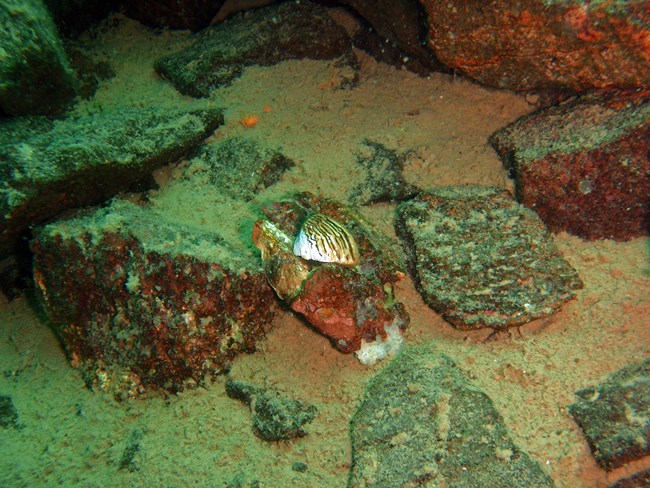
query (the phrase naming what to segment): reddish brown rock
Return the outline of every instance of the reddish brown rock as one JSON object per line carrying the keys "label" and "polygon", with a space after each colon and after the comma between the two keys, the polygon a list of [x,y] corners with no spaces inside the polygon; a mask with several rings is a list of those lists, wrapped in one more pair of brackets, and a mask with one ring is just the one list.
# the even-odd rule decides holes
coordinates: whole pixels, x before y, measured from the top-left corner
{"label": "reddish brown rock", "polygon": [[542,110],[521,119],[493,135],[490,140],[516,180],[517,197],[520,202],[537,212],[551,230],[568,232],[589,240],[606,238],[625,240],[649,233],[650,222],[650,91],[639,91],[627,94],[622,93],[599,97],[585,97],[563,105]]}
{"label": "reddish brown rock", "polygon": [[[269,220],[258,221],[255,226],[253,240],[262,253],[266,276],[280,297],[288,303],[292,309],[302,314],[317,329],[330,338],[337,349],[347,353],[357,351],[365,344],[389,340],[387,328],[395,332],[406,327],[409,319],[403,305],[393,299],[392,284],[403,278],[399,256],[390,242],[379,234],[352,208],[305,193],[297,195],[290,201],[275,203],[263,209]],[[354,237],[359,245],[360,257],[359,265],[352,267],[307,261],[293,254],[293,239],[306,216],[313,213],[323,213],[344,225]]]}
{"label": "reddish brown rock", "polygon": [[552,315],[583,286],[577,272],[560,255],[546,228],[535,213],[518,204],[507,191],[499,188],[467,185],[435,188],[423,192],[412,200],[401,203],[397,208],[396,230],[410,259],[410,267],[415,283],[425,302],[456,328],[469,331],[486,327],[498,330],[519,326],[535,319]]}
{"label": "reddish brown rock", "polygon": [[642,1],[622,2],[586,2],[579,0],[563,2],[550,2],[525,0],[489,1],[468,0],[449,2],[420,0],[428,14],[429,32],[429,46],[444,64],[486,85],[517,90],[548,88],[568,88],[580,91],[593,88],[616,87],[650,87],[650,3]]}
{"label": "reddish brown rock", "polygon": [[245,67],[253,65],[269,66],[288,59],[333,59],[342,70],[338,86],[346,86],[356,82],[357,61],[352,49],[352,41],[344,28],[335,22],[324,7],[307,1],[297,2],[287,2],[236,15],[229,19],[198,34],[195,43],[185,49],[158,59],[154,66],[158,73],[171,81],[179,92],[196,97],[208,97],[213,89],[228,84],[241,75]]}
{"label": "reddish brown rock", "polygon": [[74,365],[80,368],[87,384],[122,398],[137,395],[146,389],[162,388],[174,392],[201,382],[207,375],[223,373],[237,354],[252,351],[272,318],[273,293],[260,269],[253,252],[228,244],[217,234],[168,222],[152,210],[119,199],[109,207],[84,216],[56,222],[43,228],[33,242],[34,275],[41,302]]}

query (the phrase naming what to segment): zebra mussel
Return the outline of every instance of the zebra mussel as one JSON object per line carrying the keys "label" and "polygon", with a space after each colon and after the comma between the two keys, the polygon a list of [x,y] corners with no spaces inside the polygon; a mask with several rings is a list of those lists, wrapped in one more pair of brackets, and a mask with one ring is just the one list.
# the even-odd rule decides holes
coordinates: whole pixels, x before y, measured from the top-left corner
{"label": "zebra mussel", "polygon": [[307,260],[311,260],[326,263],[335,263],[347,266],[356,266],[359,261],[359,253],[358,246],[354,238],[344,226],[335,220],[323,214],[316,213],[311,215],[304,221],[294,242],[293,251],[295,255]]}

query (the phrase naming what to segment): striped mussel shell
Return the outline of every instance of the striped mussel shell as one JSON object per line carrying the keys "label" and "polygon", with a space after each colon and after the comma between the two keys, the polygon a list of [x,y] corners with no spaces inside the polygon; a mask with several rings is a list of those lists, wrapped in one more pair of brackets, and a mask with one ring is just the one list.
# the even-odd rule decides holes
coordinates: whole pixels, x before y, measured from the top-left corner
{"label": "striped mussel shell", "polygon": [[335,220],[323,214],[316,213],[311,215],[304,221],[294,242],[293,251],[295,255],[303,258],[303,259],[326,263],[336,263],[347,266],[356,266],[359,261],[359,252],[357,244],[354,238],[344,226]]}

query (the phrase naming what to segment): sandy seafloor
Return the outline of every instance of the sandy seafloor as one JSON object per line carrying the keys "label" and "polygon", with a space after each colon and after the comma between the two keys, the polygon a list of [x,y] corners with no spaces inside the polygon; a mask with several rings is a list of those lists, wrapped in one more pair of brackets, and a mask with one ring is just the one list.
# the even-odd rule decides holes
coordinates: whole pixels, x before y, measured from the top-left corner
{"label": "sandy seafloor", "polygon": [[[193,486],[345,487],[351,459],[348,425],[367,380],[386,363],[363,367],[353,356],[337,353],[326,339],[305,326],[299,318],[279,309],[274,325],[257,353],[237,358],[231,370],[233,377],[278,389],[294,397],[315,403],[320,410],[306,437],[287,443],[267,443],[253,435],[248,407],[224,395],[224,377],[215,378],[208,386],[166,398],[161,395],[118,403],[111,396],[87,390],[78,371],[72,369],[53,333],[34,311],[27,296],[10,302],[0,298],[0,394],[12,396],[23,429],[2,429],[0,437],[0,486],[178,487]],[[247,69],[241,78],[197,105],[225,107],[226,124],[214,134],[215,141],[236,134],[251,135],[279,148],[298,163],[280,182],[259,195],[258,202],[271,201],[298,189],[345,201],[354,181],[354,160],[365,137],[400,151],[415,150],[406,167],[407,178],[423,187],[468,183],[512,187],[494,150],[487,144],[488,135],[533,109],[521,95],[488,89],[459,78],[437,73],[426,79],[379,63],[361,53],[360,83],[351,90],[334,90],[341,73],[328,61],[289,61],[272,67]],[[650,263],[647,237],[624,243],[610,241],[586,242],[563,233],[554,237],[565,258],[577,269],[586,287],[557,314],[486,341],[489,331],[457,332],[424,304],[408,277],[396,287],[397,297],[407,305],[412,321],[404,336],[407,344],[428,343],[451,356],[470,378],[492,398],[517,444],[539,462],[559,487],[602,487],[625,474],[625,468],[608,475],[595,464],[584,439],[565,407],[575,399],[574,391],[601,381],[609,373],[649,355]],[[95,58],[109,60],[117,76],[101,84],[95,98],[78,105],[79,114],[126,104],[180,107],[197,101],[181,96],[152,70],[155,58],[185,46],[191,38],[188,32],[153,32],[119,16],[85,40]],[[217,202],[204,226],[214,229],[237,226],[237,211]],[[363,209],[364,215],[391,236],[394,205],[381,204]],[[134,473],[118,467],[133,431],[142,432]],[[193,218],[190,193],[171,209],[180,221]],[[249,113],[260,116],[256,128],[244,128],[238,121]],[[305,473],[291,470],[296,461],[308,465]],[[173,171],[161,170],[157,176],[162,185]]]}

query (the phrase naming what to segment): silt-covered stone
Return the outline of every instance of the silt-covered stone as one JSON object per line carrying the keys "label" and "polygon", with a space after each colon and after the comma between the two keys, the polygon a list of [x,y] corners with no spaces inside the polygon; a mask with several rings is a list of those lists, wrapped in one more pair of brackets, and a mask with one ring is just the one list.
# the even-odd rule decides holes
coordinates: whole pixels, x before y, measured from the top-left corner
{"label": "silt-covered stone", "polygon": [[288,59],[338,59],[349,67],[356,66],[356,59],[352,51],[352,42],[345,29],[333,21],[325,8],[308,1],[295,2],[291,1],[236,15],[220,24],[202,31],[193,45],[181,51],[158,59],[155,64],[156,71],[171,81],[179,92],[196,97],[208,97],[212,90],[228,84],[241,75],[245,67],[253,65],[269,66]]}
{"label": "silt-covered stone", "polygon": [[64,210],[98,203],[112,196],[145,177],[158,167],[175,161],[208,136],[224,121],[220,110],[174,110],[149,108],[127,107],[63,120],[53,123],[36,118],[9,124],[10,131],[18,137],[0,146],[0,256],[11,253],[19,239],[27,230],[29,226],[45,222]]}
{"label": "silt-covered stone", "polygon": [[527,488],[532,487],[553,487],[553,482],[533,460],[513,442],[501,416],[488,396],[468,382],[465,375],[448,356],[422,346],[406,348],[384,369],[369,381],[364,396],[351,421],[352,463],[348,487],[355,488],[413,486],[434,487],[451,486],[460,488],[491,487]]}
{"label": "silt-covered stone", "polygon": [[650,358],[638,363],[632,364],[612,374],[607,380],[597,387],[583,389],[577,392],[578,400],[569,406],[569,411],[582,430],[590,446],[595,459],[602,468],[609,471],[650,454]]}
{"label": "silt-covered stone", "polygon": [[396,229],[409,257],[411,271],[417,287],[427,304],[458,329],[477,329],[488,327],[497,330],[520,325],[554,313],[583,286],[576,271],[561,256],[541,220],[531,211],[514,201],[507,191],[496,187],[468,186],[451,186],[424,191],[412,200],[400,204],[397,209]]}
{"label": "silt-covered stone", "polygon": [[50,224],[40,230],[32,244],[34,255],[34,276],[40,300],[67,352],[73,365],[79,367],[88,385],[121,397],[136,396],[144,390],[162,388],[174,392],[201,382],[207,375],[225,372],[236,355],[242,352],[251,352],[271,321],[274,296],[259,268],[259,262],[245,250],[222,239],[218,233],[166,221],[165,216],[127,201],[117,200],[107,208]]}
{"label": "silt-covered stone", "polygon": [[650,233],[650,131],[650,90],[629,93],[620,93],[597,97],[587,96],[562,105],[541,110],[518,120],[493,135],[491,142],[516,180],[516,196],[519,201],[536,212],[551,230],[568,232],[590,240],[607,238],[626,240]]}

